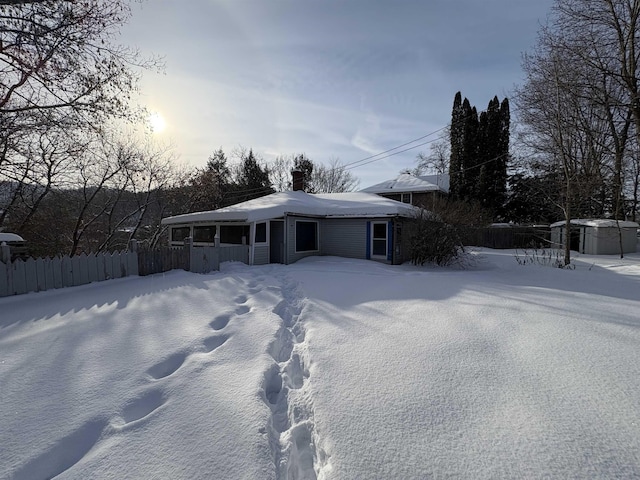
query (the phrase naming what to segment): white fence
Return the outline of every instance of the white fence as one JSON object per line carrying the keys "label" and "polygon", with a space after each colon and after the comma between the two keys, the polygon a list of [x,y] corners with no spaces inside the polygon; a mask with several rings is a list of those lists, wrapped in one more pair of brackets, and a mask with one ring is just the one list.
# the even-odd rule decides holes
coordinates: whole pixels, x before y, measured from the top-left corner
{"label": "white fence", "polygon": [[71,257],[67,256],[50,258],[30,258],[26,260],[18,259],[11,261],[8,246],[0,246],[0,297],[80,285],[138,274],[138,261],[136,251],[98,254],[80,255]]}
{"label": "white fence", "polygon": [[[67,256],[50,258],[30,258],[26,260],[18,259],[11,261],[10,246],[0,246],[0,297],[74,286],[134,275],[158,273],[149,269],[148,252],[140,252],[139,256],[136,242],[132,241],[129,251],[97,254],[83,254],[71,257]],[[195,273],[208,273],[218,269],[221,262],[234,260],[249,264],[249,247],[245,245],[214,247],[192,247],[189,238],[185,244],[186,260],[170,265],[157,271],[165,271],[174,268],[184,268]],[[167,252],[157,251],[161,259]]]}
{"label": "white fence", "polygon": [[191,247],[190,252],[190,271],[196,273],[207,273],[215,270],[219,270],[220,263],[231,261],[237,261],[249,264],[249,246],[245,245],[234,245],[232,246],[208,247]]}

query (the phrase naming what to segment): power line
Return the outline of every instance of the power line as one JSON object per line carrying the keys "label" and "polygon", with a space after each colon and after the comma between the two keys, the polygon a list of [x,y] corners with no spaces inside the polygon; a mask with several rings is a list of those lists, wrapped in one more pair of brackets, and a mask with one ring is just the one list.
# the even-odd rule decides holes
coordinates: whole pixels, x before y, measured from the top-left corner
{"label": "power line", "polygon": [[[446,129],[449,126],[447,125],[427,134],[407,142],[392,148],[376,154],[343,165],[343,167],[348,167],[374,158],[380,156],[411,144],[436,134]],[[411,149],[419,147],[432,142],[426,142],[419,145],[416,145],[410,148],[402,151],[407,151]],[[389,155],[382,158],[386,158],[393,155]],[[372,163],[371,161],[366,163]],[[398,153],[403,153],[401,152],[395,152]],[[443,137],[438,137],[439,139]]]}

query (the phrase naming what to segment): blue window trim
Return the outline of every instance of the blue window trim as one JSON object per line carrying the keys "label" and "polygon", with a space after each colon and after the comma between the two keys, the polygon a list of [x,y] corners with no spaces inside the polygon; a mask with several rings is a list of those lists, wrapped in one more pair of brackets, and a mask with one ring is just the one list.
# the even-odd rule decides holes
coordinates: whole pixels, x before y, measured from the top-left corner
{"label": "blue window trim", "polygon": [[371,222],[367,220],[366,231],[366,259],[371,259]]}

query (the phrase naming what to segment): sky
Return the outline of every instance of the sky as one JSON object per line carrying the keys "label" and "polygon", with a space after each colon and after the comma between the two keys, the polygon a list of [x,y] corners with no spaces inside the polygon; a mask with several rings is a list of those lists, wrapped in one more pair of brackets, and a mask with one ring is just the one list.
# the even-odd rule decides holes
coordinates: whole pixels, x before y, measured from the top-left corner
{"label": "sky", "polygon": [[[426,153],[450,120],[454,95],[458,90],[482,111],[493,97],[509,97],[514,86],[522,82],[521,55],[534,47],[537,31],[549,13],[553,0],[434,0],[430,1],[310,0],[192,0],[180,3],[174,0],[154,0],[133,6],[133,17],[122,33],[122,43],[138,48],[144,54],[162,56],[165,66],[163,73],[143,72],[140,101],[165,122],[165,128],[155,135],[165,143],[171,143],[185,164],[203,167],[211,153],[221,147],[227,154],[241,146],[252,149],[268,163],[280,155],[304,153],[315,162],[326,163],[337,158],[344,164],[354,164],[351,173],[360,179],[361,189],[395,177],[401,170],[414,167],[417,153]],[[386,158],[372,157],[373,162],[357,162],[420,138],[397,150],[409,150]]]}

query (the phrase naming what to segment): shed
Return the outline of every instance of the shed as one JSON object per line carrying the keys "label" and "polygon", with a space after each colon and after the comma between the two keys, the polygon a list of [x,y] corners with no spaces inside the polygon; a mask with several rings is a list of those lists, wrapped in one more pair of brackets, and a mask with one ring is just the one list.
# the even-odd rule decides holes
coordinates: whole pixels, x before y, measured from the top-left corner
{"label": "shed", "polygon": [[[638,239],[637,237],[639,224],[631,221],[619,221],[608,219],[571,219],[571,231],[569,240],[571,250],[577,251],[584,254],[599,255],[609,255],[620,254],[620,234],[622,238],[622,253],[636,253]],[[566,241],[565,228],[566,221],[560,221],[551,225],[551,243],[558,246],[564,246]]]}
{"label": "shed", "polygon": [[25,240],[19,235],[13,233],[5,232],[0,232],[0,245],[7,245],[10,250],[10,256],[11,260],[15,260],[16,258],[20,258],[24,259],[28,258],[28,252]]}
{"label": "shed", "polygon": [[406,241],[402,233],[404,223],[420,212],[419,208],[372,194],[360,193],[310,194],[301,191],[290,191],[276,193],[224,208],[164,218],[161,223],[169,227],[169,245],[182,245],[186,237],[191,237],[193,247],[238,244],[250,245],[249,264],[285,263],[289,264],[307,256],[328,255],[374,260],[394,264],[402,263],[408,259]]}

